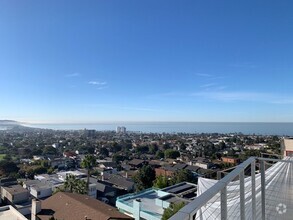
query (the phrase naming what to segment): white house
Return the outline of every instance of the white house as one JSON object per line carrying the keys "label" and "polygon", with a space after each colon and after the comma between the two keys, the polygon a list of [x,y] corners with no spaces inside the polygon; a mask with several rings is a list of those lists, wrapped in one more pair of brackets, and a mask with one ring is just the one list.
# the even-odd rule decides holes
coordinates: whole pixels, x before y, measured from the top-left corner
{"label": "white house", "polygon": [[30,194],[34,197],[38,199],[48,197],[52,195],[53,184],[45,180],[29,180],[24,182],[23,187],[29,190]]}

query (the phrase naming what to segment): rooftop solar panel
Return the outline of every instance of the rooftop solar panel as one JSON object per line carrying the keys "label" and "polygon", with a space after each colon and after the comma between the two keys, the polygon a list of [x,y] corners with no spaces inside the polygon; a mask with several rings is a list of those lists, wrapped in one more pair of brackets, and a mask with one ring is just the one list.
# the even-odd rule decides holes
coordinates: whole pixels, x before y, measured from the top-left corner
{"label": "rooftop solar panel", "polygon": [[179,186],[175,188],[168,190],[168,192],[175,194],[177,194],[188,190],[194,188],[194,186],[186,184],[185,185]]}

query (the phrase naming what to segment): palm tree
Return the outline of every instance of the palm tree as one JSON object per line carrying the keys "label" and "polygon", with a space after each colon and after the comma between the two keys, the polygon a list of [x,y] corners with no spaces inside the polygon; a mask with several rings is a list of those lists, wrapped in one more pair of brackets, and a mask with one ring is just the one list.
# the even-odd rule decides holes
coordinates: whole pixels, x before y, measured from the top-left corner
{"label": "palm tree", "polygon": [[93,168],[96,164],[96,160],[95,156],[91,155],[86,155],[81,164],[82,167],[86,169],[87,169],[87,188],[89,185],[89,181],[90,173]]}
{"label": "palm tree", "polygon": [[87,183],[83,180],[78,180],[75,187],[74,191],[77,193],[82,194],[86,194],[87,190]]}
{"label": "palm tree", "polygon": [[66,176],[66,180],[64,184],[64,188],[72,193],[73,192],[81,194],[85,194],[87,191],[87,185],[85,181],[83,180],[78,179],[73,175],[71,174]]}
{"label": "palm tree", "polygon": [[70,174],[68,176],[67,174],[64,185],[65,189],[70,189],[68,190],[72,193],[76,185],[77,181],[76,177],[74,175]]}

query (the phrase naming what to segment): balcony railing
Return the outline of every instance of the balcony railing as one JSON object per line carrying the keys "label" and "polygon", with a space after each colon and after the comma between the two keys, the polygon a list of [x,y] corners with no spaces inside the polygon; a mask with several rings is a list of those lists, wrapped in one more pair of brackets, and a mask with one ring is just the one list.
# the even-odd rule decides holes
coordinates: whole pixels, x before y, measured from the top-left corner
{"label": "balcony railing", "polygon": [[[193,201],[178,211],[175,215],[170,218],[172,220],[192,220],[219,219],[223,220],[230,219],[254,219],[293,219],[293,161],[289,158],[284,160],[263,158],[259,158],[251,157],[237,167],[222,179],[214,183],[211,187],[201,194]],[[256,172],[256,165],[259,161],[260,166],[259,173]],[[266,166],[270,163],[275,163],[270,168],[266,169]],[[247,169],[251,175],[245,176]]]}

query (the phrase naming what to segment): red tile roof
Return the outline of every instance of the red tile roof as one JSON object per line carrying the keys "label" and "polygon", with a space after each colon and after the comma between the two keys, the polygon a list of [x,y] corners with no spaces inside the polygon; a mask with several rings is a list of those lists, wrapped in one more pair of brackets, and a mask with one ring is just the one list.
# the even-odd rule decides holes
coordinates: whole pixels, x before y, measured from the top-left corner
{"label": "red tile roof", "polygon": [[132,218],[119,212],[117,209],[102,202],[85,195],[63,192],[59,192],[54,195],[43,201],[42,202],[42,211],[37,216],[42,220],[47,220],[53,216],[57,219],[70,220],[86,220],[84,219],[93,220],[102,220],[119,219],[128,220]]}

